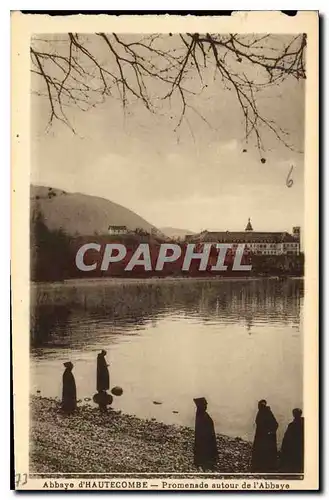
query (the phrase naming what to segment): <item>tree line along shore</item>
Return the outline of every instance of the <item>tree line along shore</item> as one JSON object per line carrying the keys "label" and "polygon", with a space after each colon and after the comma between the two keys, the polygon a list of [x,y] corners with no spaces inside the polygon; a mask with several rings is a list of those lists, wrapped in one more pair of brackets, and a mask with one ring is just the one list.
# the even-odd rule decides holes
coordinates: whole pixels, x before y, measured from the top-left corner
{"label": "tree line along shore", "polygon": [[[205,270],[199,271],[199,259],[193,259],[188,270],[182,269],[183,250],[181,258],[170,264],[166,263],[161,271],[155,269],[154,259],[158,257],[160,245],[165,241],[160,238],[155,238],[151,235],[143,234],[136,234],[124,237],[106,235],[74,236],[66,234],[62,229],[50,230],[45,222],[41,213],[31,221],[30,243],[31,247],[31,280],[37,282],[44,282],[63,281],[69,279],[78,279],[108,277],[128,278],[171,277],[226,277],[275,276],[303,276],[304,270],[304,255],[253,255],[243,260],[243,264],[251,264],[251,270],[233,270],[234,258],[228,254],[225,264],[228,268],[224,271],[217,271],[211,270],[218,257],[209,258],[209,262]],[[77,254],[82,246],[91,242],[99,244],[101,248],[110,243],[123,243],[128,252],[126,258],[117,262],[112,262],[108,269],[102,270],[101,265],[102,253],[90,250],[87,255],[91,263],[98,263],[95,270],[83,271],[77,267],[76,260]],[[151,270],[143,270],[143,266],[136,266],[128,273],[125,269],[136,249],[142,243],[147,243],[150,248],[150,258],[153,263]]]}

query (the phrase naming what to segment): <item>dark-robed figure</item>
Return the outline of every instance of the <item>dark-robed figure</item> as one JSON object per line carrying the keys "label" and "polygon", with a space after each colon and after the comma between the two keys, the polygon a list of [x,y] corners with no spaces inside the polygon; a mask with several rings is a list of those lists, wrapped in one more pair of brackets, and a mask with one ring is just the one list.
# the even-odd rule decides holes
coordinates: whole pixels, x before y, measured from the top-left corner
{"label": "dark-robed figure", "polygon": [[100,354],[98,354],[97,359],[97,391],[99,392],[108,390],[110,386],[109,375],[108,366],[106,362],[105,356],[107,354],[105,350],[102,350]]}
{"label": "dark-robed figure", "polygon": [[195,429],[194,456],[194,465],[197,467],[201,467],[203,471],[214,470],[218,458],[218,454],[214,424],[212,419],[206,411],[207,407],[207,402],[205,398],[198,398],[194,400],[197,408],[196,412]]}
{"label": "dark-robed figure", "polygon": [[299,473],[304,471],[304,419],[302,416],[302,409],[296,408],[292,411],[294,419],[289,423],[282,442],[280,462],[280,471],[284,472]]}
{"label": "dark-robed figure", "polygon": [[76,409],[77,403],[76,385],[74,376],[72,372],[73,366],[71,362],[64,363],[65,369],[63,375],[62,401],[62,408],[64,412],[70,414]]}
{"label": "dark-robed figure", "polygon": [[278,424],[270,408],[265,400],[261,400],[258,404],[258,412],[256,418],[256,430],[253,444],[252,453],[251,472],[272,472],[277,470],[277,444],[276,433],[278,426]]}

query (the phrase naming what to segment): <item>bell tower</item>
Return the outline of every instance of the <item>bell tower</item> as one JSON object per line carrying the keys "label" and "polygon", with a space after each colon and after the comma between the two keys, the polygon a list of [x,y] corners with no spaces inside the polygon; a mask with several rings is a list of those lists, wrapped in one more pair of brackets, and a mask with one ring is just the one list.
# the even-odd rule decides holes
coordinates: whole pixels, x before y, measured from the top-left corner
{"label": "bell tower", "polygon": [[246,231],[253,231],[253,228],[251,224],[250,218],[248,218],[248,222],[246,227],[245,230]]}

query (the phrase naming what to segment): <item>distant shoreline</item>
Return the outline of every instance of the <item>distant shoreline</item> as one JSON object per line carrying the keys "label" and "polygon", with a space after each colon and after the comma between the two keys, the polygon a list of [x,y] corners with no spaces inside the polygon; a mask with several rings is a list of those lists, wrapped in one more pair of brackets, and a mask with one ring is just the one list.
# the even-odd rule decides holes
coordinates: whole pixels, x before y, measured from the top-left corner
{"label": "distant shoreline", "polygon": [[96,285],[102,282],[113,285],[118,284],[154,283],[155,282],[188,282],[186,281],[204,282],[215,281],[213,282],[231,281],[236,282],[240,281],[245,282],[267,280],[272,280],[283,281],[287,279],[298,280],[303,280],[305,276],[283,275],[279,276],[275,275],[271,276],[259,276],[256,275],[252,276],[241,276],[237,277],[227,276],[211,276],[205,277],[191,276],[187,277],[183,276],[154,276],[145,278],[139,277],[134,278],[114,277],[104,276],[106,277],[80,278],[72,278],[61,281],[30,281],[30,283],[34,288],[41,285],[46,286],[68,286],[82,283],[89,286]]}

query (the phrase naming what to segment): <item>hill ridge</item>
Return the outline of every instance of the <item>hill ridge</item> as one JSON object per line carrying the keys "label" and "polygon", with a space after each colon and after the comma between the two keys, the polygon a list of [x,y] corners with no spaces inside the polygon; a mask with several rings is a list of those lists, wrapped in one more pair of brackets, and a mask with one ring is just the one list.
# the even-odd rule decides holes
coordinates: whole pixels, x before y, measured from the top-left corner
{"label": "hill ridge", "polygon": [[31,216],[36,212],[41,212],[46,224],[49,229],[63,229],[68,235],[99,235],[108,234],[108,225],[119,225],[126,226],[128,230],[134,230],[140,228],[148,232],[158,232],[157,228],[131,209],[105,198],[78,192],[73,193],[65,191],[61,189],[48,186],[31,184],[30,188]]}

